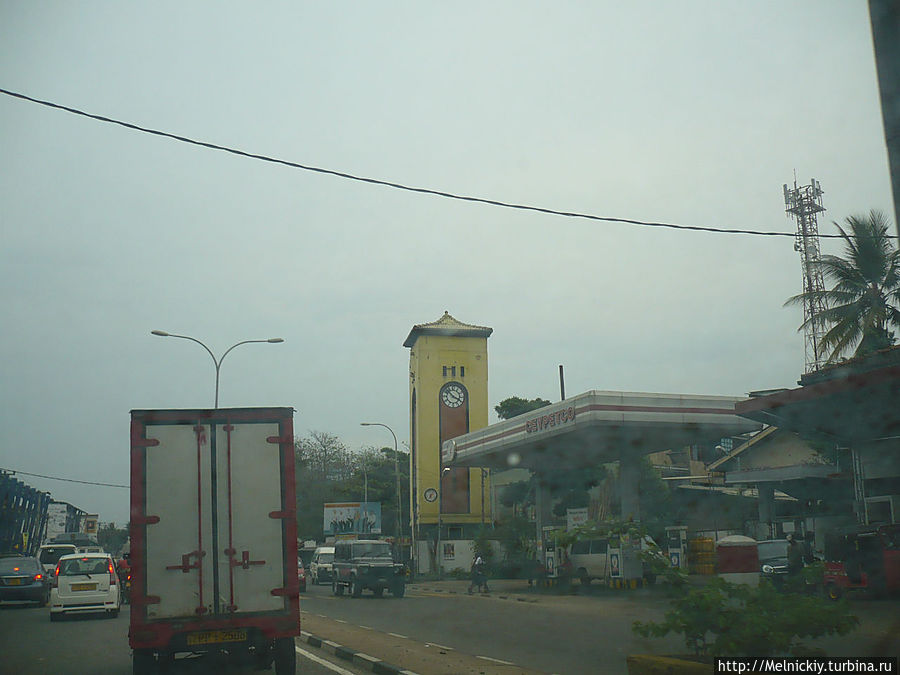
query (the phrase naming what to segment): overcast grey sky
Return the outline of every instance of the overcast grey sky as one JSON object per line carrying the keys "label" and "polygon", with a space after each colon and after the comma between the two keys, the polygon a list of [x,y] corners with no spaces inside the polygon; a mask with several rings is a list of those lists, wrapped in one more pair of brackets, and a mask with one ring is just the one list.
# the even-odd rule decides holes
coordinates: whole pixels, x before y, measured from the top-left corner
{"label": "overcast grey sky", "polygon": [[[800,308],[782,308],[785,299],[801,290],[799,259],[791,239],[683,232],[562,218],[401,192],[200,149],[0,95],[0,285],[2,289],[0,467],[108,483],[128,483],[128,410],[213,406],[213,362],[197,344],[150,336],[151,328],[196,336],[219,354],[240,339],[285,337],[284,345],[243,345],[228,356],[221,373],[221,406],[293,405],[298,436],[316,429],[336,434],[352,449],[391,442],[385,429],[357,426],[363,420],[387,423],[408,442],[408,350],[401,345],[413,324],[434,321],[446,310],[464,322],[494,327],[489,343],[491,406],[511,395],[558,399],[557,364],[565,364],[568,394],[594,389],[741,395],[755,389],[794,386],[804,366]],[[796,1],[340,3],[0,2],[0,88],[178,134],[311,165],[433,189],[600,215],[708,226],[788,231],[781,184],[816,177],[826,192],[822,233],[852,213],[892,208],[866,0]],[[22,477],[30,484],[109,520],[128,520],[127,491]]]}

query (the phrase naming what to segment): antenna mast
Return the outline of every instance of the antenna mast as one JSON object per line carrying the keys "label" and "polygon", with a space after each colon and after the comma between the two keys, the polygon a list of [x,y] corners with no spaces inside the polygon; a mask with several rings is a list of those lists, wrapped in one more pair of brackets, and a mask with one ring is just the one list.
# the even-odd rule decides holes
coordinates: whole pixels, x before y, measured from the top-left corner
{"label": "antenna mast", "polygon": [[811,179],[810,185],[798,186],[795,178],[792,190],[785,183],[783,187],[786,213],[797,221],[794,249],[800,253],[803,278],[802,287],[804,296],[805,372],[809,373],[819,369],[824,363],[821,347],[824,327],[818,318],[825,309],[823,294],[825,289],[822,271],[819,264],[820,254],[817,214],[825,211],[822,201],[823,192],[820,183],[815,179]]}

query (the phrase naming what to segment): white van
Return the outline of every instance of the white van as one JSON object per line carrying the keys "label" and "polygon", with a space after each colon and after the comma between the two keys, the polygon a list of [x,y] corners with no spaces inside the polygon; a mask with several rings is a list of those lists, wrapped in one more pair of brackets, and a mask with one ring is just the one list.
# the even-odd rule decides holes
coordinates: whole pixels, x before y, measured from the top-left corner
{"label": "white van", "polygon": [[[571,545],[570,559],[574,576],[580,580],[581,584],[587,586],[595,579],[607,581],[609,573],[608,560],[609,540],[604,538],[578,541]],[[645,535],[641,541],[641,551],[654,551],[657,555],[661,555],[659,548],[650,535]],[[654,584],[656,576],[645,561],[642,565],[643,571],[643,577],[647,583]]]}
{"label": "white van", "polygon": [[323,546],[316,549],[313,555],[309,568],[311,580],[313,584],[327,583],[333,581],[333,570],[334,552],[335,550],[333,546]]}
{"label": "white van", "polygon": [[574,576],[579,579],[582,585],[587,586],[595,579],[606,580],[608,573],[608,550],[609,544],[608,539],[583,540],[577,541],[572,544],[569,558],[572,565]]}

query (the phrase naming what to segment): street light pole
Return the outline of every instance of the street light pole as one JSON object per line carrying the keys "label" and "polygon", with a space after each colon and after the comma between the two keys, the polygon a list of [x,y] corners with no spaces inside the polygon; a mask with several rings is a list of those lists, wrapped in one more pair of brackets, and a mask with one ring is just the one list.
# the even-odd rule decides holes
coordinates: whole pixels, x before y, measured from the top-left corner
{"label": "street light pole", "polygon": [[443,569],[442,560],[443,557],[441,548],[442,538],[442,492],[443,476],[450,471],[450,467],[443,467],[439,473],[438,490],[438,523],[436,555],[436,562],[438,569],[438,580],[442,580],[442,573]]}
{"label": "street light pole", "polygon": [[397,438],[391,427],[382,423],[360,422],[360,426],[380,426],[385,428],[391,433],[394,443],[394,462],[396,486],[397,508],[397,540],[399,549],[402,556],[402,513],[401,496]]}
{"label": "street light pole", "polygon": [[226,350],[218,360],[208,346],[199,340],[190,336],[173,334],[160,330],[152,330],[150,334],[163,337],[171,337],[189,340],[198,344],[204,348],[211,357],[214,363],[216,373],[215,388],[215,402],[214,407],[218,409],[219,378],[221,365],[226,355],[240,345],[251,343],[280,343],[284,342],[284,338],[274,338],[254,340],[247,340],[241,341],[233,345]]}

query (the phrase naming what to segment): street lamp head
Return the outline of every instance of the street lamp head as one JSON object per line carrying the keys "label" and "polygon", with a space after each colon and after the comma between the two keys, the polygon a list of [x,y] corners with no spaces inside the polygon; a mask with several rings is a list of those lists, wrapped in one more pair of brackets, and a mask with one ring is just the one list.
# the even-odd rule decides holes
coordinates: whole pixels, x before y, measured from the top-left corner
{"label": "street lamp head", "polygon": [[280,343],[284,342],[284,338],[270,338],[266,340],[266,342],[271,343]]}
{"label": "street lamp head", "polygon": [[361,422],[360,425],[363,426],[371,426],[372,424],[373,423],[365,422]]}
{"label": "street lamp head", "polygon": [[153,330],[152,329],[151,334],[158,336],[162,336],[165,337],[170,336],[170,334],[164,331],[160,330]]}

